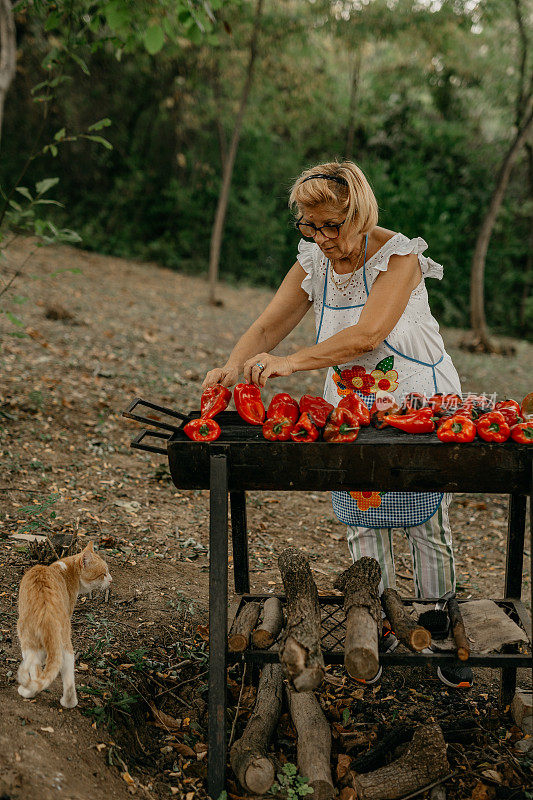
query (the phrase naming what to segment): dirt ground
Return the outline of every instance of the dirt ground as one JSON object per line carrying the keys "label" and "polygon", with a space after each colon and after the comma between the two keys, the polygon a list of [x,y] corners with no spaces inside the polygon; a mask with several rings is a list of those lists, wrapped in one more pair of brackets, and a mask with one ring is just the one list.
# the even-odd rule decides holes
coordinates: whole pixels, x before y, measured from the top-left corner
{"label": "dirt ground", "polygon": [[[9,267],[26,266],[3,307],[24,322],[18,329],[0,314],[0,446],[2,470],[0,481],[0,699],[0,798],[18,800],[127,798],[205,798],[208,492],[175,490],[163,457],[129,449],[139,427],[120,415],[136,395],[185,412],[198,407],[201,381],[207,369],[223,364],[235,340],[263,308],[272,293],[257,288],[220,286],[221,307],[208,306],[206,282],[149,264],[101,256],[67,247],[36,248],[30,239],[16,239],[9,250]],[[446,784],[449,798],[526,798],[532,759],[514,746],[523,738],[507,711],[497,710],[498,672],[479,669],[473,691],[453,698],[430,671],[397,669],[388,671],[380,690],[360,695],[332,673],[344,696],[320,698],[329,718],[346,726],[369,725],[372,731],[355,752],[364,752],[391,721],[468,714],[475,717],[491,741],[447,753],[454,774]],[[79,705],[72,711],[61,710],[59,682],[30,702],[15,693],[19,651],[16,635],[17,586],[24,571],[36,561],[26,541],[12,537],[33,525],[34,532],[77,533],[79,545],[94,539],[114,578],[109,597],[80,598],[73,619]],[[327,494],[252,492],[247,500],[253,589],[266,593],[282,589],[275,557],[290,543],[308,554],[318,588],[330,589],[338,572],[350,563],[343,526],[335,519]],[[503,597],[507,509],[506,496],[457,495],[450,509],[461,597]],[[517,341],[515,357],[475,355],[457,348],[463,331],[442,331],[466,390],[520,399],[531,390],[532,345]],[[273,384],[265,399],[279,390],[320,395],[323,375],[307,372]],[[397,535],[397,576],[401,594],[413,594],[410,559],[405,541]],[[292,347],[312,342],[313,321],[310,314],[290,337]],[[236,725],[239,732],[253,704],[253,687],[246,683]],[[279,738],[294,761],[294,735],[286,718]],[[242,686],[239,668],[231,670],[229,686],[235,705]],[[157,723],[153,704],[178,721],[171,731]],[[530,595],[529,552],[527,541],[523,593],[526,603]],[[333,764],[338,774],[344,733],[337,731]],[[228,783],[230,797],[244,796],[234,783]],[[7,335],[13,330],[27,333],[24,339]]]}

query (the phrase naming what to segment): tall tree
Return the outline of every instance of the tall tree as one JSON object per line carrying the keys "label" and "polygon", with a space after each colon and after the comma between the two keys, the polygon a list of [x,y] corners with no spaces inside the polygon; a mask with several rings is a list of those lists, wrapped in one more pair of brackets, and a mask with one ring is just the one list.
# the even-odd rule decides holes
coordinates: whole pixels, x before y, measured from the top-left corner
{"label": "tall tree", "polygon": [[262,18],[264,0],[257,0],[249,49],[249,56],[245,80],[242,90],[238,110],[228,151],[224,160],[221,189],[219,195],[211,237],[209,267],[209,302],[214,305],[218,304],[216,296],[221,246],[234,166],[240,139],[243,121],[253,81],[254,71],[257,55],[257,47]]}
{"label": "tall tree", "polygon": [[0,137],[2,131],[3,113],[5,98],[15,73],[16,65],[16,38],[15,25],[12,7],[10,0],[0,0]]}
{"label": "tall tree", "polygon": [[481,351],[492,352],[496,349],[490,338],[485,312],[484,283],[486,257],[492,233],[505,196],[513,167],[521,151],[533,130],[533,75],[529,67],[530,45],[522,0],[513,0],[516,24],[518,29],[518,83],[515,108],[515,133],[505,153],[498,171],[490,202],[478,232],[471,268],[470,301],[470,317],[472,340],[469,345]]}

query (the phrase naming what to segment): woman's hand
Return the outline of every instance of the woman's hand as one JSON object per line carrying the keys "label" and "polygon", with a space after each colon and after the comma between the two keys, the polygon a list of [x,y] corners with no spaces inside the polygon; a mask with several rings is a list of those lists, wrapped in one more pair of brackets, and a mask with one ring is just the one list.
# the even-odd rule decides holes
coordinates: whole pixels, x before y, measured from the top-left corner
{"label": "woman's hand", "polygon": [[[268,377],[288,376],[295,372],[289,357],[280,357],[272,355],[268,353],[260,353],[244,363],[243,373],[245,382],[252,383],[259,387],[265,387]],[[261,369],[258,364],[262,365],[265,369]]]}
{"label": "woman's hand", "polygon": [[238,382],[239,375],[239,371],[237,367],[227,365],[222,368],[216,368],[209,371],[206,375],[202,385],[202,390],[220,384],[228,388],[230,388]]}

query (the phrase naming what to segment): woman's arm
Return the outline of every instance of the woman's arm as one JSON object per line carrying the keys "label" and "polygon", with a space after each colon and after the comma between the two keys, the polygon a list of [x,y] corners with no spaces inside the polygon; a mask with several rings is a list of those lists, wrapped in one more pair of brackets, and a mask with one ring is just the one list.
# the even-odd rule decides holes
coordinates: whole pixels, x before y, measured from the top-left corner
{"label": "woman's arm", "polygon": [[[318,344],[302,349],[284,359],[272,356],[265,352],[257,353],[244,364],[244,377],[260,386],[264,386],[268,377],[291,374],[295,372],[324,368],[348,362],[365,352],[371,351],[382,342],[395,326],[406,308],[411,293],[421,279],[421,273],[417,255],[391,256],[388,269],[376,278],[357,324],[349,327]],[[261,373],[254,366],[257,360],[266,366]]]}
{"label": "woman's arm", "polygon": [[204,388],[220,383],[225,386],[231,386],[236,382],[245,362],[255,353],[272,350],[295,328],[312,305],[306,292],[300,286],[306,274],[299,262],[295,262],[267,307],[238,341],[227,360],[225,367],[208,372],[203,383]]}

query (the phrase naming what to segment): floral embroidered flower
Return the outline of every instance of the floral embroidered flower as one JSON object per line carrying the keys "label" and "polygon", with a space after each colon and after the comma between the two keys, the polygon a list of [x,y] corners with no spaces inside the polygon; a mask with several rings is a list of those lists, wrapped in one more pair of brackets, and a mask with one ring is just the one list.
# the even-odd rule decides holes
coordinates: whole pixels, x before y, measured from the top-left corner
{"label": "floral embroidered flower", "polygon": [[341,376],[342,382],[351,389],[356,389],[360,391],[364,394],[372,394],[372,387],[375,381],[371,374],[366,373],[365,368],[356,364],[354,367],[342,371]]}
{"label": "floral embroidered flower", "polygon": [[344,396],[349,395],[354,393],[353,388],[349,387],[343,379],[340,374],[335,371],[333,373],[333,380],[336,385],[337,392],[340,396]]}
{"label": "floral embroidered flower", "polygon": [[359,509],[365,511],[370,508],[376,508],[380,506],[382,501],[382,495],[380,492],[360,491],[353,491],[349,493],[352,498],[356,500]]}
{"label": "floral embroidered flower", "polygon": [[376,368],[370,374],[373,380],[373,384],[369,392],[375,393],[379,390],[391,392],[398,388],[398,374],[396,370],[392,369],[385,372]]}

